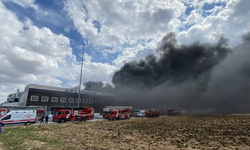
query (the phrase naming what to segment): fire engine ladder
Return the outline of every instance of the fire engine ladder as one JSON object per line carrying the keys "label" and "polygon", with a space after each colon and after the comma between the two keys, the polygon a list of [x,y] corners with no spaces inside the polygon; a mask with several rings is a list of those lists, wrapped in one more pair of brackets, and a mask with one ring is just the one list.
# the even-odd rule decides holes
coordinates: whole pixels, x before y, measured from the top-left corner
{"label": "fire engine ladder", "polygon": [[106,106],[107,109],[113,110],[117,110],[128,109],[132,110],[133,107],[131,106]]}

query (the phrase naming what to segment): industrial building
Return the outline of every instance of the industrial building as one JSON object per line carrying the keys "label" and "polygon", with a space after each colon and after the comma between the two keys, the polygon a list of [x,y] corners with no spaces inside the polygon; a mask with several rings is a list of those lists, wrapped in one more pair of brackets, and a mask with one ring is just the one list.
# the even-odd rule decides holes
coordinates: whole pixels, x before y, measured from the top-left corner
{"label": "industrial building", "polygon": [[71,107],[81,107],[90,106],[94,108],[95,109],[95,113],[102,113],[103,108],[107,105],[113,105],[114,103],[114,94],[93,91],[81,90],[80,95],[80,99],[78,100],[78,92],[77,88],[73,88],[69,89],[68,88],[56,87],[41,85],[34,84],[30,84],[25,87],[25,90],[20,92],[18,89],[16,93],[9,94],[6,102],[1,105],[4,106],[14,106],[18,107],[23,106],[21,107],[45,106],[47,110],[47,111],[51,111],[51,108],[56,107],[66,107],[64,108]]}

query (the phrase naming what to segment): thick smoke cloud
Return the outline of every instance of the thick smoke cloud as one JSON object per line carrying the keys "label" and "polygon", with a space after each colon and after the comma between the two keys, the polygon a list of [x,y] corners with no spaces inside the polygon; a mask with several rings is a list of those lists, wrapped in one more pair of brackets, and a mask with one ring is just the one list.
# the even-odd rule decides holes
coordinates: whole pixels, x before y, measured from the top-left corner
{"label": "thick smoke cloud", "polygon": [[84,83],[85,88],[83,89],[92,91],[107,92],[113,92],[113,88],[109,83],[105,84],[102,82],[96,82],[91,81]]}
{"label": "thick smoke cloud", "polygon": [[203,77],[203,74],[208,72],[216,65],[227,56],[230,51],[227,47],[227,39],[222,38],[215,44],[200,44],[198,41],[190,45],[184,45],[178,46],[176,38],[174,33],[169,33],[164,37],[162,42],[157,51],[161,53],[161,57],[158,59],[153,55],[148,55],[144,60],[136,61],[125,64],[119,71],[115,72],[114,76],[112,81],[116,88],[123,87],[140,88],[147,88],[151,89],[157,86],[162,84],[167,81],[170,81],[172,85],[180,84],[188,80],[192,79],[196,80]]}
{"label": "thick smoke cloud", "polygon": [[168,33],[163,39],[156,51],[160,53],[160,57],[158,58],[153,55],[148,55],[145,59],[138,62],[135,61],[124,64],[124,66],[114,74],[112,81],[115,88],[113,91],[118,105],[132,105],[136,108],[155,108],[163,110],[171,108],[177,108],[189,112],[214,113],[250,113],[250,54],[250,33],[246,34],[242,36],[242,42],[234,47],[230,48],[227,44],[228,40],[222,37],[214,44],[195,42],[189,45],[180,45],[179,46],[174,33]]}
{"label": "thick smoke cloud", "polygon": [[90,81],[85,83],[84,82],[85,90],[97,91],[101,91],[102,87],[103,87],[103,83],[101,82],[94,82]]}

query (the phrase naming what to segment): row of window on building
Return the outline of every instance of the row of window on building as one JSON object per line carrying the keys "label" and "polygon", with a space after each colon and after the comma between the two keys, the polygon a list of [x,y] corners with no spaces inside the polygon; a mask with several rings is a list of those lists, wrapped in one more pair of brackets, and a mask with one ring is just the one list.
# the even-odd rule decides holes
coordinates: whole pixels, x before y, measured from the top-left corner
{"label": "row of window on building", "polygon": [[[75,99],[76,101],[76,103],[85,103],[94,104],[92,103],[99,104],[104,104],[104,101],[102,100],[98,101],[100,100],[88,99],[83,99],[81,102],[81,99],[68,98],[68,103],[74,103]],[[30,101],[38,101],[39,97],[40,96],[34,95],[32,95],[30,99]],[[47,96],[42,96],[41,101],[42,102],[49,102],[49,97]],[[64,97],[60,97],[60,102],[62,103],[66,103],[66,98]],[[58,102],[58,97],[52,97],[51,100],[51,102]]]}

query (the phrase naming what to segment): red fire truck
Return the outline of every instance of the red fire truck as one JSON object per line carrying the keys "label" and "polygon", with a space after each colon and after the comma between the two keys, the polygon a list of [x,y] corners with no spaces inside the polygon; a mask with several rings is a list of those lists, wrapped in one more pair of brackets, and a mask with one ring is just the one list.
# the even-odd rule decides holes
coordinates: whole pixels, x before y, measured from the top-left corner
{"label": "red fire truck", "polygon": [[132,116],[131,109],[132,111],[132,107],[130,106],[105,106],[107,107],[103,108],[104,113],[103,114],[103,118],[106,119],[112,120],[123,119],[128,119]]}
{"label": "red fire truck", "polygon": [[69,121],[79,121],[84,122],[84,121],[93,119],[94,115],[94,109],[91,107],[86,107],[82,108],[60,108],[55,111],[55,115],[53,116],[53,120],[54,122],[63,123]]}
{"label": "red fire truck", "polygon": [[144,111],[146,112],[145,113],[147,117],[156,117],[160,116],[160,111],[158,110],[152,109],[148,109]]}
{"label": "red fire truck", "polygon": [[178,109],[168,109],[167,112],[169,116],[174,115],[181,115],[181,111]]}
{"label": "red fire truck", "polygon": [[40,121],[38,120],[43,116],[45,116],[45,110],[37,110],[36,113],[36,121]]}

